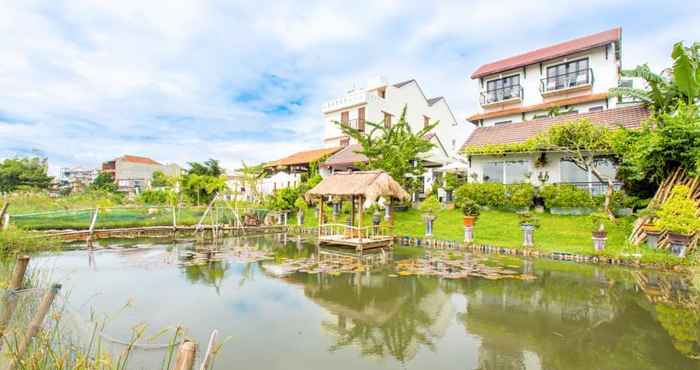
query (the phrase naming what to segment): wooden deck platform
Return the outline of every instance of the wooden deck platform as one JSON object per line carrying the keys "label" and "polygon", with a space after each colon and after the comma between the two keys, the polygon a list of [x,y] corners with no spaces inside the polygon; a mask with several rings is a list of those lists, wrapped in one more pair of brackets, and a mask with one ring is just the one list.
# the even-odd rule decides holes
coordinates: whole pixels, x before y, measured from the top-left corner
{"label": "wooden deck platform", "polygon": [[359,251],[369,250],[378,248],[382,248],[390,246],[394,243],[394,238],[391,236],[386,236],[371,238],[355,238],[345,237],[342,235],[324,235],[319,238],[319,243],[323,245],[331,245],[347,247],[351,247]]}

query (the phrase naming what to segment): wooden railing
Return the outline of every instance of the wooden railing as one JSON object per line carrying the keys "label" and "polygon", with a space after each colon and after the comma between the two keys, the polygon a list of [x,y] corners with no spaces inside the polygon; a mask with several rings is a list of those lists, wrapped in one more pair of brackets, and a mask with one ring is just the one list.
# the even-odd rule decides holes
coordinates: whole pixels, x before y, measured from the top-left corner
{"label": "wooden railing", "polygon": [[319,236],[338,236],[338,235],[350,238],[373,239],[377,237],[382,237],[390,235],[388,227],[384,226],[368,226],[362,227],[352,226],[345,224],[329,223],[331,224],[324,224],[319,227]]}

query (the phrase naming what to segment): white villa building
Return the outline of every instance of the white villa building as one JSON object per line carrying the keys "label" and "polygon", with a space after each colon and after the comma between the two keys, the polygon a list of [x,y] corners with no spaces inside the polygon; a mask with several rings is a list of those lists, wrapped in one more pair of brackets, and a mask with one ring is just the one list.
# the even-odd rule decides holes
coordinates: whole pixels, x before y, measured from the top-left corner
{"label": "white villa building", "polygon": [[[621,80],[621,28],[614,29],[578,38],[482,65],[470,77],[480,82],[478,112],[466,118],[477,127],[465,142],[464,149],[475,148],[488,145],[524,142],[553,125],[586,117],[590,122],[612,126],[638,127],[648,115],[646,110],[634,102],[624,101],[608,94],[609,89],[622,85],[631,86],[632,80]],[[599,182],[591,174],[577,167],[561,153],[536,153],[495,155],[472,155],[468,156],[470,181],[511,183],[530,182],[536,185],[544,183],[572,183],[595,191]],[[616,168],[601,156],[601,166],[606,173],[614,174]]]}
{"label": "white villa building", "polygon": [[349,90],[345,95],[329,101],[322,106],[325,121],[324,142],[327,146],[339,146],[343,148],[322,164],[322,169],[329,172],[356,169],[357,163],[364,162],[368,159],[357,152],[361,147],[353,139],[343,134],[336,121],[360,130],[370,131],[365,122],[370,122],[390,126],[399,120],[403,110],[406,106],[406,119],[414,133],[439,120],[438,126],[425,136],[434,143],[434,149],[422,158],[427,171],[423,177],[424,190],[428,191],[432,186],[439,168],[457,162],[467,163],[465,159],[458,156],[461,145],[474,128],[471,124],[458,122],[444,97],[427,97],[416,80],[409,80],[394,84],[388,84],[385,79],[380,78],[368,82],[365,88]]}

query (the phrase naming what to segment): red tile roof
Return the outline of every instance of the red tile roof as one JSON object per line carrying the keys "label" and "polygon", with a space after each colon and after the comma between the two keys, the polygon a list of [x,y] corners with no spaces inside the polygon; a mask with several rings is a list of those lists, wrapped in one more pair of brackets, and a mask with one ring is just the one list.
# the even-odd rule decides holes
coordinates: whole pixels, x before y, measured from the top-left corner
{"label": "red tile roof", "polygon": [[562,106],[592,102],[607,99],[608,97],[608,92],[603,93],[591,94],[567,98],[549,101],[544,103],[526,106],[521,106],[500,110],[474,114],[468,117],[466,119],[472,122],[482,119],[500,117],[526,112],[530,112],[549,109],[558,106]]}
{"label": "red tile roof", "polygon": [[160,165],[160,163],[150,158],[146,157],[137,156],[129,155],[125,155],[116,159],[120,160],[133,163],[149,164]]}
{"label": "red tile roof", "polygon": [[579,119],[587,119],[596,124],[604,124],[610,127],[617,127],[619,124],[626,128],[638,128],[641,124],[649,115],[647,110],[641,106],[635,106],[616,108],[595,112],[581,114],[565,115],[549,118],[544,118],[516,123],[476,128],[464,144],[463,149],[470,147],[477,147],[495,144],[505,144],[523,142],[534,137],[545,130],[554,125]]}
{"label": "red tile roof", "polygon": [[359,144],[353,144],[345,147],[326,160],[322,165],[323,167],[344,166],[350,166],[357,163],[363,163],[368,161],[368,158],[364,155],[357,152],[362,151],[362,146]]}
{"label": "red tile roof", "polygon": [[621,39],[622,29],[618,27],[605,31],[567,41],[550,46],[500,60],[480,66],[477,70],[472,73],[471,78],[474,79],[488,75],[545,61],[597,47],[606,45],[612,42],[616,42]]}
{"label": "red tile roof", "polygon": [[307,164],[317,160],[321,159],[326,156],[331,155],[339,151],[342,147],[336,147],[334,148],[327,148],[310,150],[298,152],[291,155],[275,161],[268,163],[265,167],[285,166],[289,166]]}

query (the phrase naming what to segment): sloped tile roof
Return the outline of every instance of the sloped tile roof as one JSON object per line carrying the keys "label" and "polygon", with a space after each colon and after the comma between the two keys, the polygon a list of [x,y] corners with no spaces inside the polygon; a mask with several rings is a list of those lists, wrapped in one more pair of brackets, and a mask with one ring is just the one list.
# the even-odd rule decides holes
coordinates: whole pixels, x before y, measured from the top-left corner
{"label": "sloped tile roof", "polygon": [[471,78],[474,79],[488,75],[541,62],[604,45],[621,40],[622,29],[618,27],[605,31],[567,41],[532,51],[507,58],[483,65],[478,68],[472,73]]}
{"label": "sloped tile roof", "polygon": [[275,161],[269,163],[265,165],[265,167],[286,166],[298,165],[307,164],[317,160],[321,159],[326,156],[331,155],[339,151],[342,147],[335,147],[333,148],[328,148],[318,149],[303,151],[298,152],[291,155]]}
{"label": "sloped tile roof", "polygon": [[526,106],[520,106],[506,109],[474,114],[468,117],[467,120],[472,121],[476,121],[482,119],[500,117],[526,112],[530,112],[549,109],[558,106],[562,106],[592,102],[607,99],[609,94],[605,92],[603,93],[591,94],[549,101],[544,103]]}
{"label": "sloped tile roof", "polygon": [[129,155],[125,155],[116,159],[120,160],[133,163],[149,164],[160,165],[160,163],[150,158],[146,157],[137,156]]}
{"label": "sloped tile roof", "polygon": [[549,118],[545,118],[515,123],[476,128],[464,144],[463,149],[470,147],[478,147],[486,145],[518,143],[526,141],[532,138],[554,125],[562,123],[585,118],[596,124],[603,124],[613,128],[621,125],[626,128],[638,128],[641,124],[649,115],[647,110],[641,106],[637,105],[635,106],[616,108],[595,112],[581,114],[565,115]]}
{"label": "sloped tile roof", "polygon": [[362,151],[362,146],[359,144],[353,144],[345,147],[341,150],[336,153],[323,163],[322,166],[326,167],[341,166],[347,166],[352,165],[356,163],[363,163],[368,161],[368,158],[364,155],[357,152]]}

